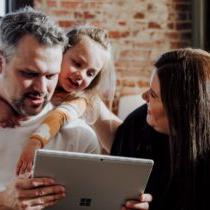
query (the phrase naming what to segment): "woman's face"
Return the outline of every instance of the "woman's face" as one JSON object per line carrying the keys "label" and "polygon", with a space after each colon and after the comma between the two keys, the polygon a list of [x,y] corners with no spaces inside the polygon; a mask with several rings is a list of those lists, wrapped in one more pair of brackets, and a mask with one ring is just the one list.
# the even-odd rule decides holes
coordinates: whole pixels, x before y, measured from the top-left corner
{"label": "woman's face", "polygon": [[143,93],[142,97],[147,103],[148,108],[147,115],[147,123],[151,126],[157,131],[161,133],[168,134],[169,134],[169,129],[168,118],[166,113],[161,99],[160,88],[160,84],[159,79],[156,72],[154,72],[151,78],[150,87],[147,91]]}
{"label": "woman's face", "polygon": [[59,84],[65,91],[70,92],[81,91],[88,87],[101,70],[106,62],[108,52],[98,43],[93,40],[87,36],[83,36],[79,42],[73,47],[68,49],[64,55],[61,67],[61,72],[59,78]]}

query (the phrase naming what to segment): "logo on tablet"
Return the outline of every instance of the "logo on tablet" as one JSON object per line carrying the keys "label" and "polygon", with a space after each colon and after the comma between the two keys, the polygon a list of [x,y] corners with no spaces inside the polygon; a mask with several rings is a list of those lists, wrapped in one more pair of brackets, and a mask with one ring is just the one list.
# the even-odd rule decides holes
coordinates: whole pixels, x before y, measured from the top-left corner
{"label": "logo on tablet", "polygon": [[80,206],[90,207],[91,205],[91,203],[92,199],[88,198],[81,198],[80,201]]}

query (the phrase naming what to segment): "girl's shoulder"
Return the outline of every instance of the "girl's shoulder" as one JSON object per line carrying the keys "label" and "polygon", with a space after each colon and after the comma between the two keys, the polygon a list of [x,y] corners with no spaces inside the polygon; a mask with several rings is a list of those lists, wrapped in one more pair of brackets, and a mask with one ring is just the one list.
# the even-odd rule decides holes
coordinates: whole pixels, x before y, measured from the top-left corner
{"label": "girl's shoulder", "polygon": [[69,101],[73,99],[72,95],[71,94],[61,90],[56,90],[54,93],[52,98],[51,101],[54,106],[57,106],[66,101]]}

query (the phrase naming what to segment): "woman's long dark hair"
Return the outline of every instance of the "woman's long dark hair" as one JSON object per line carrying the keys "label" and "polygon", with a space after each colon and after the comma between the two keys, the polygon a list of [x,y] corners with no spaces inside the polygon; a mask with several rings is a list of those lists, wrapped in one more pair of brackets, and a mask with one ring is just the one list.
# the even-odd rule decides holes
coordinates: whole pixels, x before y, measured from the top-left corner
{"label": "woman's long dark hair", "polygon": [[173,209],[178,209],[188,210],[208,208],[206,204],[208,200],[205,200],[205,189],[209,190],[210,184],[210,114],[210,56],[206,51],[187,48],[172,51],[162,55],[155,64],[157,69],[157,73],[160,83],[161,98],[169,119],[170,137],[171,161],[171,177],[172,182],[170,183],[172,196],[175,196],[176,203],[172,203]]}

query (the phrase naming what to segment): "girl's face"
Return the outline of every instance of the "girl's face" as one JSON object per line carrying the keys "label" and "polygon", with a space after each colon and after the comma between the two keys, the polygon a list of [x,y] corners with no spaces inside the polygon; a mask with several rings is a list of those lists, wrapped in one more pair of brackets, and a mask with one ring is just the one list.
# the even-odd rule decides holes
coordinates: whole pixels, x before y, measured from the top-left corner
{"label": "girl's face", "polygon": [[101,45],[90,38],[84,35],[81,39],[76,45],[71,48],[67,50],[63,57],[61,68],[61,72],[59,78],[59,84],[65,91],[70,92],[81,91],[88,87],[95,77],[96,77],[103,67],[106,61],[108,54],[107,50],[104,49]]}
{"label": "girl's face", "polygon": [[150,85],[150,89],[143,93],[142,98],[146,101],[148,106],[147,117],[147,123],[151,126],[156,130],[161,133],[169,134],[169,127],[168,118],[166,113],[161,99],[160,90],[160,86],[159,79],[156,72],[154,72],[151,79]]}

